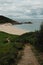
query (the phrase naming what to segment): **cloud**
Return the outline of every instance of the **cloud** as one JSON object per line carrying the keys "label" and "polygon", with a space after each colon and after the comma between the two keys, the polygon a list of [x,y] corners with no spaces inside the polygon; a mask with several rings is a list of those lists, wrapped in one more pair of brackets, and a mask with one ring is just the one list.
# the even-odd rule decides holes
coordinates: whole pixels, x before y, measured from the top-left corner
{"label": "cloud", "polygon": [[12,0],[14,1],[10,0],[2,0],[4,1],[0,0],[0,15],[11,16],[15,18],[28,19],[34,18],[38,19],[36,18],[40,19],[38,18],[43,18],[43,0]]}

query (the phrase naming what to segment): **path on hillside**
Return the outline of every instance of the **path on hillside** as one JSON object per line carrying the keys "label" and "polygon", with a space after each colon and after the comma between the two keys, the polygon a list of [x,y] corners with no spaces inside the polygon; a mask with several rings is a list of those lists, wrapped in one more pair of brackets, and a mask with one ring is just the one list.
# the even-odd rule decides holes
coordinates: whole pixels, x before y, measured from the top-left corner
{"label": "path on hillside", "polygon": [[26,45],[25,46],[25,47],[23,51],[24,53],[21,60],[19,61],[17,65],[39,65],[39,64],[34,54],[31,49],[31,46],[29,45],[30,46]]}

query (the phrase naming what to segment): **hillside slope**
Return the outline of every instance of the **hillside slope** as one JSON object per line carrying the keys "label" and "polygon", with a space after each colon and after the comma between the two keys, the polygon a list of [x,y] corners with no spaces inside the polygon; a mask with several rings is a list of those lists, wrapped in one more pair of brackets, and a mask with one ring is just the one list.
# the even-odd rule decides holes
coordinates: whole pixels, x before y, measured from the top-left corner
{"label": "hillside slope", "polygon": [[0,24],[10,23],[14,25],[14,24],[18,24],[20,23],[16,21],[4,16],[0,15]]}

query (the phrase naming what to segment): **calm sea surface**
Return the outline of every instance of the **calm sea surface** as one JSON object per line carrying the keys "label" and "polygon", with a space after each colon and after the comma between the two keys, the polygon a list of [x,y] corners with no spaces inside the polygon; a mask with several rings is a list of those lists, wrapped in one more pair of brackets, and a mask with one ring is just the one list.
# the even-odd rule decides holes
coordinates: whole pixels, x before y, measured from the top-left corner
{"label": "calm sea surface", "polygon": [[34,19],[24,20],[19,20],[21,19],[18,20],[17,18],[17,21],[22,22],[26,22],[30,21],[34,24],[27,24],[17,25],[13,25],[16,26],[18,28],[30,31],[35,31],[40,29],[41,22],[43,22],[43,19],[36,19],[38,20]]}

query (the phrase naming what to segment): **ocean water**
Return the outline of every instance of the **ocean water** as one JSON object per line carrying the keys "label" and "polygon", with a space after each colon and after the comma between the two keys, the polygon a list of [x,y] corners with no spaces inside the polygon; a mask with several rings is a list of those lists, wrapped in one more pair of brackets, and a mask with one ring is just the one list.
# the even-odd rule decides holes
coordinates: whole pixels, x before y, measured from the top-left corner
{"label": "ocean water", "polygon": [[40,26],[43,21],[43,19],[32,19],[24,20],[26,19],[23,20],[19,19],[15,19],[16,21],[23,22],[29,22],[30,21],[34,24],[27,24],[17,25],[13,25],[16,26],[18,28],[23,29],[29,31],[35,31],[40,29]]}

